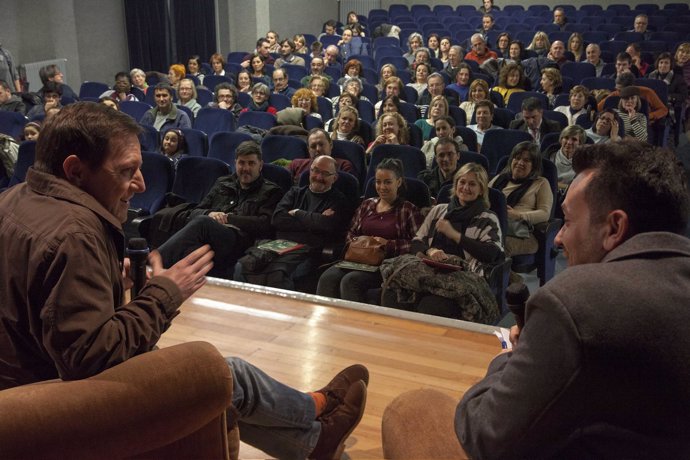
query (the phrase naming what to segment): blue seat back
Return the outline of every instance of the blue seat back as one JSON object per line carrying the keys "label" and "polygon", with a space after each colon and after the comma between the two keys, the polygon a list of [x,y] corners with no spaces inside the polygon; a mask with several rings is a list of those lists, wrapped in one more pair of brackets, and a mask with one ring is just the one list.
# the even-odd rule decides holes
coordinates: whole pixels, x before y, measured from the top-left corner
{"label": "blue seat back", "polygon": [[172,192],[181,197],[187,202],[198,203],[205,197],[219,177],[230,174],[230,170],[227,164],[220,160],[213,158],[190,156],[184,156],[179,160],[173,185]]}

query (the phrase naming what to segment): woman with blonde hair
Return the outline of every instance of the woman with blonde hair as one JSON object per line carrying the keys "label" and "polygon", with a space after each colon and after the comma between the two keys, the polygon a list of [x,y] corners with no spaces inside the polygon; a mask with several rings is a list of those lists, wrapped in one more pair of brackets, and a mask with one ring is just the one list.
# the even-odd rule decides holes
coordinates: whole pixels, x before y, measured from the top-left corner
{"label": "woman with blonde hair", "polygon": [[295,51],[293,51],[297,54],[309,54],[309,50],[306,45],[306,38],[301,34],[297,34],[293,37],[293,41],[295,45]]}
{"label": "woman with blonde hair", "polygon": [[376,86],[378,92],[380,93],[384,91],[385,89],[386,80],[391,77],[397,76],[397,68],[392,64],[384,64],[381,68],[379,73],[380,77],[378,84]]}
{"label": "woman with blonde hair", "polygon": [[488,84],[485,80],[477,78],[470,85],[468,100],[460,104],[460,108],[464,110],[466,114],[466,118],[469,122],[474,114],[476,103],[480,101],[489,99],[489,89]]}
{"label": "woman with blonde hair", "polygon": [[363,139],[359,134],[359,114],[356,108],[352,106],[344,106],[339,111],[334,121],[331,136],[332,140],[341,140],[353,142],[365,146],[365,143]]}
{"label": "woman with blonde hair", "polygon": [[573,32],[570,36],[567,43],[567,51],[570,51],[574,56],[574,62],[579,62],[583,61],[585,57],[584,42],[582,35],[577,32]]}
{"label": "woman with blonde hair", "polygon": [[385,144],[402,145],[408,144],[409,138],[409,132],[407,123],[400,113],[392,112],[388,112],[380,117],[377,123],[376,134],[376,138],[370,144],[367,149],[366,153],[370,155],[376,146]]}
{"label": "woman with blonde hair", "polygon": [[527,50],[531,50],[535,52],[540,56],[545,57],[549,52],[551,45],[548,36],[545,32],[541,31],[537,31],[534,36],[530,44],[527,48]]}
{"label": "woman with blonde hair", "polygon": [[177,105],[185,106],[190,109],[195,118],[202,106],[197,101],[197,91],[193,79],[185,78],[179,82],[177,91],[178,99]]}
{"label": "woman with blonde hair", "polygon": [[447,99],[443,95],[435,96],[431,99],[427,113],[427,119],[418,119],[414,124],[421,129],[423,136],[423,140],[426,141],[430,139],[431,135],[431,130],[434,126],[435,122],[438,118],[449,115],[449,107]]}
{"label": "woman with blonde hair", "polygon": [[322,118],[318,111],[317,97],[310,89],[302,88],[297,90],[291,99],[292,107],[304,109],[306,115],[311,115],[321,120]]}

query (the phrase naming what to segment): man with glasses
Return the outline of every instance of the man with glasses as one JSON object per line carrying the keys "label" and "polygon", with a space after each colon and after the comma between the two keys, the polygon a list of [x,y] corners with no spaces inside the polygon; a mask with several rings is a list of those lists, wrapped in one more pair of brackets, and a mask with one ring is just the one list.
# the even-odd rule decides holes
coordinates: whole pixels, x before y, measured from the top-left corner
{"label": "man with glasses", "polygon": [[274,93],[278,94],[282,94],[286,96],[291,99],[294,94],[296,90],[288,85],[289,75],[285,69],[279,68],[280,69],[275,69],[272,75],[272,79],[274,87]]}
{"label": "man with glasses", "polygon": [[217,84],[214,90],[214,101],[209,103],[207,107],[218,108],[232,111],[235,120],[237,120],[242,109],[242,106],[237,101],[237,90],[232,84],[225,82]]}
{"label": "man with glasses", "polygon": [[[314,159],[322,155],[331,156],[333,142],[326,131],[320,128],[315,128],[310,131],[307,141],[308,150],[310,158],[299,158],[291,161],[287,168],[291,173],[293,177],[293,181],[297,184],[302,174],[306,171],[310,169],[313,163]],[[340,171],[350,172],[354,169],[351,162],[345,159],[337,158],[337,169]]]}
{"label": "man with glasses", "polygon": [[321,254],[324,247],[342,244],[346,230],[354,209],[341,192],[333,187],[337,177],[337,164],[334,158],[326,155],[316,157],[310,168],[309,185],[301,187],[297,186],[290,189],[278,204],[272,218],[272,226],[276,229],[276,239],[287,240],[302,245],[280,255],[273,252],[252,248],[247,251],[248,255],[242,258],[236,266],[234,280],[292,290],[301,289],[310,281],[316,281],[312,275],[317,273],[317,269],[321,262]]}

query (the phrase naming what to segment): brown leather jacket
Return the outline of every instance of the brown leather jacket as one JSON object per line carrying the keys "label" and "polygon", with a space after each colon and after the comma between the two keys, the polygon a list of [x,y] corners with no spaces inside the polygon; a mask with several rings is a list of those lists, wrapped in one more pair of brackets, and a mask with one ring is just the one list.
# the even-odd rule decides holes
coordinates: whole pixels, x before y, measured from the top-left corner
{"label": "brown leather jacket", "polygon": [[30,169],[26,182],[0,195],[0,246],[3,256],[0,260],[0,389],[58,377],[67,380],[84,378],[98,373],[143,352],[150,351],[170,323],[182,301],[179,289],[168,278],[154,277],[132,302],[125,304],[122,274],[122,262],[124,255],[124,238],[120,223],[90,195],[62,179]]}

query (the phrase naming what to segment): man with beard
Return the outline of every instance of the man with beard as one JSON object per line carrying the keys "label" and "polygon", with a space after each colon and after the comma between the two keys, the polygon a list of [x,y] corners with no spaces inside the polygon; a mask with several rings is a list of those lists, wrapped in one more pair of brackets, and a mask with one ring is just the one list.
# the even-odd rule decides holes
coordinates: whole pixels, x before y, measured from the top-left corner
{"label": "man with beard", "polygon": [[253,141],[244,141],[236,149],[235,174],[220,177],[200,204],[178,219],[186,218],[187,224],[159,248],[165,268],[171,266],[205,244],[209,244],[215,252],[214,266],[210,274],[217,277],[230,278],[236,261],[246,249],[253,245],[256,238],[269,238],[271,234],[270,222],[271,216],[283,192],[277,185],[264,179],[261,174],[262,164],[260,146]]}
{"label": "man with beard", "polygon": [[[353,207],[339,190],[334,189],[333,185],[337,178],[337,164],[335,159],[329,156],[323,155],[315,159],[310,167],[309,185],[302,187],[294,186],[278,204],[272,218],[272,225],[276,230],[276,238],[293,242],[302,246],[284,254],[275,256],[257,255],[265,262],[258,264],[250,257],[242,258],[235,268],[234,280],[293,290],[315,272],[320,262],[320,257],[324,247],[342,242],[353,212]],[[253,248],[248,251],[251,257]]]}

